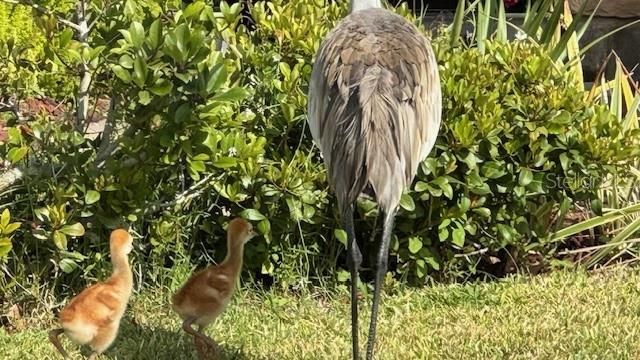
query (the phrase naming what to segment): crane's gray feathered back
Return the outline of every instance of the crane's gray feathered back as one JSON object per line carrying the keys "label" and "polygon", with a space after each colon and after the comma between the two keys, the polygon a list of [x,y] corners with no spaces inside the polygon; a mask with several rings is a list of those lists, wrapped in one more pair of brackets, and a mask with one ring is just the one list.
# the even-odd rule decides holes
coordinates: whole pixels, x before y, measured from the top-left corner
{"label": "crane's gray feathered back", "polygon": [[342,206],[352,204],[367,185],[371,185],[379,205],[387,211],[397,208],[402,192],[415,176],[418,165],[428,154],[434,145],[441,119],[441,91],[436,61],[428,39],[402,17],[383,9],[366,9],[347,16],[329,33],[321,45],[313,69],[309,92],[309,122],[312,134],[323,155],[329,174],[329,180]]}

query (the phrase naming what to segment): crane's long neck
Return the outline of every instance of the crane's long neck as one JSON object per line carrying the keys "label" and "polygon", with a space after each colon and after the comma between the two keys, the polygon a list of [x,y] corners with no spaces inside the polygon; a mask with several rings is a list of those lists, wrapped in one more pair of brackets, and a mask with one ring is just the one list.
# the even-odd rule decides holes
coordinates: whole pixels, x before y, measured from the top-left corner
{"label": "crane's long neck", "polygon": [[372,8],[382,8],[381,0],[350,0],[350,13],[361,10]]}

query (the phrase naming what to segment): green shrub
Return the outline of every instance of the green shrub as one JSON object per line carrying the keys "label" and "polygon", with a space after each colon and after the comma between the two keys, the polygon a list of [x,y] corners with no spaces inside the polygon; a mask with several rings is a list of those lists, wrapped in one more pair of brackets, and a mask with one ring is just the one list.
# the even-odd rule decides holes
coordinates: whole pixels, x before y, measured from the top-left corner
{"label": "green shrub", "polygon": [[[12,203],[12,215],[30,225],[17,230],[7,268],[21,280],[34,274],[45,280],[53,273],[61,275],[47,285],[61,289],[61,284],[77,284],[79,274],[88,279],[104,274],[107,231],[126,222],[142,235],[137,260],[146,281],[176,286],[175,271],[186,272],[190,263],[200,265],[224,257],[225,236],[223,226],[230,217],[240,215],[253,221],[263,236],[252,241],[246,249],[246,267],[250,273],[273,278],[283,288],[334,277],[334,267],[344,267],[344,239],[332,194],[327,187],[324,166],[306,128],[306,95],[313,57],[322,38],[346,12],[346,5],[321,5],[315,0],[257,2],[251,11],[258,30],[250,31],[240,25],[240,7],[222,4],[218,13],[200,0],[182,9],[166,6],[161,17],[115,8],[107,14],[92,42],[98,86],[112,96],[109,136],[87,141],[69,125],[39,120],[31,123],[33,136],[10,130],[10,141],[0,145],[0,152],[19,166],[31,168],[22,184],[0,195],[0,200]],[[628,144],[606,111],[587,103],[567,75],[560,72],[542,49],[526,42],[486,43],[485,51],[450,46],[447,33],[433,37],[443,85],[443,123],[437,147],[423,164],[417,180],[402,200],[392,247],[396,274],[419,285],[429,277],[457,280],[490,270],[485,264],[506,259],[504,248],[515,256],[533,251],[551,255],[556,245],[544,241],[577,202],[592,202],[603,173],[625,159]],[[375,204],[365,198],[359,202],[358,232],[365,249],[375,216]],[[225,52],[218,49],[220,35],[229,46]],[[337,281],[345,281],[345,271],[338,271]]]}
{"label": "green shrub", "polygon": [[[48,35],[41,30],[47,22],[47,18],[25,6],[11,4],[0,1],[0,89],[0,96],[12,95],[20,99],[25,96],[44,95],[62,100],[68,100],[69,95],[73,94],[73,85],[72,81],[74,69],[69,69],[64,66],[57,66],[46,58],[59,55],[58,38],[53,34]],[[40,5],[48,8],[57,13],[66,14],[75,6],[73,1],[41,1]],[[56,26],[56,32],[62,30],[62,26]]]}
{"label": "green shrub", "polygon": [[545,239],[560,225],[564,216],[577,202],[590,203],[597,200],[596,193],[604,175],[623,159],[625,144],[613,140],[620,130],[603,108],[595,107],[583,101],[584,94],[574,84],[567,74],[560,73],[542,49],[527,42],[488,43],[484,54],[477,49],[450,48],[445,35],[435,40],[443,90],[443,125],[436,149],[422,165],[418,178],[402,206],[403,210],[397,225],[399,241],[393,245],[399,255],[402,269],[422,278],[431,270],[448,270],[465,277],[498,260],[507,260],[499,251],[508,248],[511,256],[524,256],[530,251],[548,254],[555,244],[546,244]]}

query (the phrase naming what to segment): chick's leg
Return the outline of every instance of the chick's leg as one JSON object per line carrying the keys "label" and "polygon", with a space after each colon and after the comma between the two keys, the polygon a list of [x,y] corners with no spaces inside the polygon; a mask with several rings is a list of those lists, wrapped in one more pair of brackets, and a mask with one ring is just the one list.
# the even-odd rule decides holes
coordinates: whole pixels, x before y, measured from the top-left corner
{"label": "chick's leg", "polygon": [[215,349],[219,346],[212,339],[201,332],[201,327],[197,330],[193,329],[192,324],[196,320],[192,318],[188,318],[184,320],[182,327],[184,331],[203,341],[209,346]]}
{"label": "chick's leg", "polygon": [[[198,336],[194,336],[194,342],[197,352],[199,360],[218,360],[218,353],[219,349],[217,344],[213,347],[200,337]],[[203,334],[204,327],[199,325],[197,331]]]}
{"label": "chick's leg", "polygon": [[69,358],[69,354],[65,351],[60,342],[59,337],[60,334],[64,333],[64,329],[60,328],[49,331],[48,336],[48,337],[50,341],[61,354],[65,360]]}

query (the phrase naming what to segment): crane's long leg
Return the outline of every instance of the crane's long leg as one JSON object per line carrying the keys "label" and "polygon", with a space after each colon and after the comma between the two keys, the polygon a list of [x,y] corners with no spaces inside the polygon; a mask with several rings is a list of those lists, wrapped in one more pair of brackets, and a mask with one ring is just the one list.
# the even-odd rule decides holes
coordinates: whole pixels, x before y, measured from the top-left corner
{"label": "crane's long leg", "polygon": [[378,309],[380,298],[381,285],[387,270],[387,265],[390,242],[394,221],[395,210],[391,211],[386,211],[382,214],[384,220],[382,238],[377,259],[377,264],[375,281],[374,296],[372,307],[370,324],[368,336],[366,359],[371,360],[373,356],[373,352],[375,343]]}
{"label": "crane's long leg", "polygon": [[351,278],[351,311],[353,360],[359,360],[358,324],[358,299],[357,297],[358,273],[359,268],[362,262],[362,255],[357,243],[354,226],[353,213],[354,209],[352,203],[343,214],[342,213],[348,238],[348,255],[349,253],[348,263],[350,268]]}

